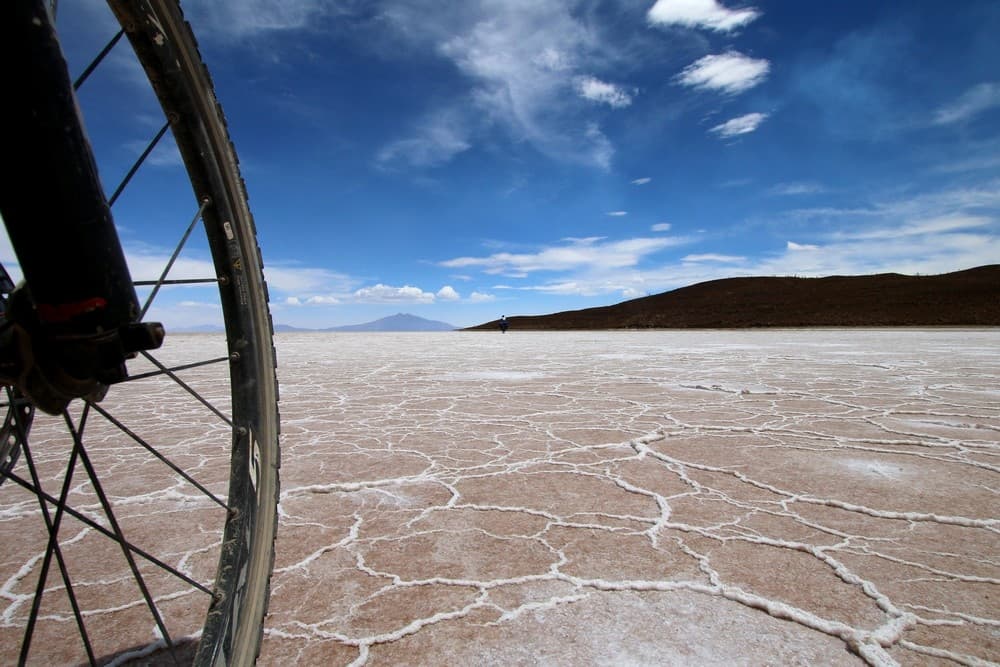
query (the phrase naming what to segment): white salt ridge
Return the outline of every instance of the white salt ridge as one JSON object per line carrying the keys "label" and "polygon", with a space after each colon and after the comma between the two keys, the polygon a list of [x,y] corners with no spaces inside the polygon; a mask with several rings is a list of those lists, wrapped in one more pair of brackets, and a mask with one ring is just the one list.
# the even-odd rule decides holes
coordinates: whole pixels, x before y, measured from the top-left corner
{"label": "white salt ridge", "polygon": [[544,374],[536,372],[524,371],[506,371],[496,370],[490,371],[484,370],[482,371],[456,372],[437,376],[434,379],[468,381],[485,380],[508,381],[533,380],[543,378]]}

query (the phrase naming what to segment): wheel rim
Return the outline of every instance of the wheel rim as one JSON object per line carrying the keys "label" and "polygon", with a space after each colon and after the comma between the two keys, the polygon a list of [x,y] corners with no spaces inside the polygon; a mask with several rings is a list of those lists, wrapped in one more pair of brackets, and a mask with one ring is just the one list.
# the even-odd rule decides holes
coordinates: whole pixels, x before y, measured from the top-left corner
{"label": "wheel rim", "polygon": [[[4,452],[11,464],[0,467],[10,479],[0,487],[0,536],[5,536],[0,567],[0,644],[19,647],[20,662],[119,664],[131,658],[187,663],[194,659],[198,637],[205,636],[196,660],[203,663],[244,663],[256,656],[272,558],[277,486],[277,419],[271,331],[252,223],[237,170],[220,116],[208,117],[209,141],[225,145],[204,148],[205,138],[187,136],[198,104],[176,113],[167,106],[195,193],[193,218],[176,224],[179,242],[153,273],[132,267],[138,289],[149,299],[143,309],[155,317],[157,298],[168,290],[209,283],[217,285],[226,328],[223,335],[168,336],[163,348],[129,363],[130,381],[112,387],[100,404],[77,401],[60,417],[30,413],[12,390],[7,390]],[[199,58],[178,10],[169,2],[114,4],[120,21],[137,32],[129,37],[141,41],[149,36],[125,14],[134,11],[169,27],[185,58]],[[190,232],[205,228],[210,261],[187,262],[210,270],[195,274],[173,261],[191,251]],[[135,170],[131,170],[111,198],[127,197]],[[172,85],[189,85],[180,79],[199,75],[158,72]],[[215,101],[209,84],[201,106]],[[191,163],[214,150],[207,165]],[[145,55],[146,70],[159,67]],[[158,136],[170,136],[164,125]]]}

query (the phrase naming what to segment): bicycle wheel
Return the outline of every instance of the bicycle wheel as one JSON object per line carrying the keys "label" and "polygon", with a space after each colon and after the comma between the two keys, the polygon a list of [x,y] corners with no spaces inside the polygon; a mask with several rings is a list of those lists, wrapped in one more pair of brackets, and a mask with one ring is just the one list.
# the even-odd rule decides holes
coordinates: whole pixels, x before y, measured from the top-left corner
{"label": "bicycle wheel", "polygon": [[[29,411],[16,391],[7,390],[5,439],[19,446],[8,454],[7,480],[0,491],[0,605],[0,646],[19,646],[19,663],[56,664],[150,662],[242,665],[252,663],[258,654],[274,556],[279,466],[276,362],[266,288],[253,219],[226,124],[192,32],[176,2],[165,0],[108,0],[155,92],[184,163],[197,211],[190,226],[180,225],[176,250],[154,278],[142,267],[131,267],[139,289],[148,293],[144,315],[161,290],[215,284],[226,337],[189,336],[129,363],[130,380],[112,386],[101,403],[78,400],[57,419]],[[208,275],[175,277],[170,271],[195,226],[201,219],[212,269]],[[42,525],[39,531],[26,529],[28,519]]]}

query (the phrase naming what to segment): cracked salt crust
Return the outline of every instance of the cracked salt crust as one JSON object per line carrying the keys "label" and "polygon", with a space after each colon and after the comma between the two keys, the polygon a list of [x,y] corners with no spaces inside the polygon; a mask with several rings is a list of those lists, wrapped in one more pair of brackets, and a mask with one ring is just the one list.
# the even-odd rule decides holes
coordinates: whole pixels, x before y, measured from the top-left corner
{"label": "cracked salt crust", "polygon": [[[337,337],[327,353],[352,359],[340,372],[364,377],[332,416],[339,441],[377,437],[380,447],[362,449],[384,463],[363,480],[331,490],[342,506],[324,501],[322,511],[354,516],[356,532],[321,557],[355,565],[340,571],[326,602],[276,596],[261,658],[278,664],[291,656],[370,664],[892,664],[942,659],[971,664],[999,659],[996,606],[986,597],[999,581],[996,458],[1000,435],[1000,413],[990,395],[1000,372],[995,331],[969,332],[763,332],[511,335],[499,350],[485,333],[405,339],[420,349],[397,350],[395,339],[371,361],[343,351],[370,339]],[[385,483],[424,490],[406,507],[354,501]],[[399,591],[389,623],[362,633],[354,608],[385,609],[391,591]],[[393,466],[418,452],[430,458],[422,472],[399,475]],[[315,563],[283,570],[275,581],[314,580]],[[279,337],[284,360],[305,353],[295,336]],[[286,486],[285,498],[308,512],[309,502]],[[352,447],[336,447],[329,456],[356,455]],[[974,377],[954,372],[956,366],[979,368]],[[495,354],[513,370],[497,372]]]}
{"label": "cracked salt crust", "polygon": [[[994,664],[1000,660],[1000,476],[999,331],[950,330],[860,330],[500,334],[279,335],[284,427],[281,516],[272,598],[259,664],[555,665],[738,664]],[[17,623],[39,541],[25,540],[26,547],[3,557],[1,634]],[[139,489],[129,507],[140,520],[191,506],[177,488]],[[204,572],[202,549],[178,546],[192,569]],[[127,621],[151,642],[150,623],[128,608]],[[29,506],[0,507],[0,521],[17,521]],[[70,648],[53,646],[52,663],[72,663]],[[149,525],[175,539],[169,516]],[[211,536],[207,514],[192,531]],[[94,575],[94,593],[116,587]],[[187,599],[170,600],[171,613],[183,613]],[[137,463],[122,451],[121,470]],[[151,397],[147,410],[166,410]]]}

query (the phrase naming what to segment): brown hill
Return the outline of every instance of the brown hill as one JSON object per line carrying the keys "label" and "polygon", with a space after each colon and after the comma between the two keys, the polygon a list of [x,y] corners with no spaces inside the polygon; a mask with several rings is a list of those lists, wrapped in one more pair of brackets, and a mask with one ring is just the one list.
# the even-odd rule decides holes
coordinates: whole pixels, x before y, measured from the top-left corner
{"label": "brown hill", "polygon": [[[539,316],[516,316],[508,318],[512,330],[577,330],[600,329],[676,328],[812,327],[817,326],[1000,326],[1000,265],[990,265],[963,271],[931,276],[910,276],[892,273],[864,276],[835,276],[818,278],[768,277],[733,278],[710,281],[613,305]],[[469,329],[497,329],[499,321],[495,320]]]}

